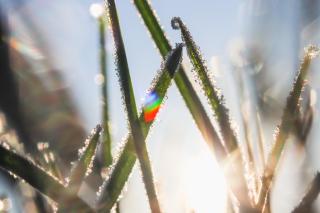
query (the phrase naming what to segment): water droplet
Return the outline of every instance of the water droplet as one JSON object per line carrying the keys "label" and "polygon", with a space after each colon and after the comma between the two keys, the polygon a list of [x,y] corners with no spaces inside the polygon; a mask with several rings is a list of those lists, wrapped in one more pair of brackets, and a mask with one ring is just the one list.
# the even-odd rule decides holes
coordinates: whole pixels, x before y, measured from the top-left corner
{"label": "water droplet", "polygon": [[98,18],[102,16],[104,12],[104,6],[102,4],[98,3],[94,3],[90,5],[89,11],[91,15],[95,18]]}
{"label": "water droplet", "polygon": [[95,83],[100,86],[105,82],[105,80],[104,76],[100,73],[101,74],[97,74],[94,79]]}

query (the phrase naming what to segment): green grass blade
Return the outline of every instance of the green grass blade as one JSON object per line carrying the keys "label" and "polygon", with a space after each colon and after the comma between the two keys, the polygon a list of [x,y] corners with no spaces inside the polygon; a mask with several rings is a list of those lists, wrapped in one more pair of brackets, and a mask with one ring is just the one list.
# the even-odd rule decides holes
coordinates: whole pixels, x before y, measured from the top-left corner
{"label": "green grass blade", "polygon": [[287,99],[286,105],[282,116],[281,121],[276,133],[275,142],[272,148],[265,168],[264,173],[262,180],[262,185],[259,194],[258,202],[257,204],[258,208],[262,209],[264,205],[266,196],[270,188],[277,165],[279,161],[287,139],[291,130],[292,130],[297,111],[298,109],[300,96],[305,84],[306,79],[310,64],[312,59],[319,54],[319,48],[312,46],[307,48],[295,81],[292,89]]}
{"label": "green grass blade", "polygon": [[191,35],[185,25],[179,17],[172,18],[172,28],[181,30],[182,38],[186,45],[187,49],[188,55],[196,73],[201,83],[202,88],[214,112],[218,122],[220,126],[220,130],[224,139],[225,145],[229,153],[231,153],[238,148],[238,144],[235,133],[231,127],[229,115],[228,110],[224,104],[224,100],[223,96],[219,94],[219,90],[215,87],[210,79],[208,74],[208,70],[201,55],[200,51],[193,40]]}
{"label": "green grass blade", "polygon": [[116,59],[118,69],[117,69],[119,76],[120,81],[120,85],[126,108],[127,116],[129,123],[132,135],[134,145],[137,156],[139,161],[143,179],[148,197],[150,208],[153,213],[161,213],[159,202],[157,197],[154,183],[151,163],[148,152],[147,148],[138,116],[134,93],[129,70],[124,46],[123,42],[120,28],[117,14],[116,7],[114,0],[108,0],[107,3],[113,36],[115,41]]}
{"label": "green grass blade", "polygon": [[[214,112],[218,122],[224,140],[225,146],[228,152],[233,155],[235,152],[234,160],[230,164],[236,164],[232,170],[235,168],[239,176],[238,181],[231,183],[229,182],[231,188],[233,192],[239,200],[241,205],[250,205],[247,186],[246,182],[244,170],[244,166],[238,145],[237,139],[234,131],[231,126],[228,110],[224,105],[223,95],[219,95],[218,89],[213,85],[211,80],[209,79],[207,67],[205,65],[199,50],[193,40],[192,37],[184,24],[180,18],[176,17],[172,19],[172,28],[181,30],[182,38],[186,45],[187,49],[188,55],[196,73],[201,83],[202,88]],[[232,173],[227,176],[228,180],[232,179],[234,174]]]}
{"label": "green grass blade", "polygon": [[306,193],[303,197],[300,202],[295,208],[292,212],[293,213],[302,213],[311,212],[312,206],[312,205],[318,196],[320,191],[320,174],[318,171],[317,173],[310,185],[309,188]]}
{"label": "green grass blade", "polygon": [[[119,197],[124,186],[131,172],[136,160],[135,149],[134,151],[133,140],[132,135],[129,134],[125,140],[125,144],[123,149],[111,172],[110,176],[103,184],[100,188],[98,200],[98,208],[101,212],[105,212],[106,210],[110,210],[116,202]],[[154,80],[150,89],[149,90],[150,92],[155,91],[158,95],[162,103],[168,88],[173,77],[179,66],[181,60],[182,52],[182,45],[180,44],[172,51],[168,55],[162,66],[162,68],[158,75]],[[146,123],[143,115],[139,115],[139,120],[142,126],[144,139],[146,138],[151,126],[153,122]]]}
{"label": "green grass blade", "polygon": [[49,143],[45,142],[40,142],[37,144],[37,148],[40,154],[39,159],[38,159],[41,166],[51,173],[60,180],[64,180],[63,179],[62,173],[57,164],[56,160],[56,156],[54,151],[50,150]]}
{"label": "green grass blade", "polygon": [[98,18],[99,30],[99,49],[100,73],[103,77],[103,81],[101,89],[102,89],[102,114],[103,118],[102,123],[103,130],[102,137],[102,141],[101,145],[103,156],[102,155],[103,163],[103,167],[107,167],[111,165],[112,164],[112,160],[111,145],[112,144],[110,132],[109,119],[109,112],[108,105],[109,107],[108,98],[108,89],[107,85],[108,81],[107,74],[107,61],[106,56],[107,58],[106,47],[106,33],[104,16],[102,16]]}
{"label": "green grass blade", "polygon": [[72,193],[77,194],[80,188],[81,184],[83,180],[91,171],[92,166],[95,155],[99,141],[100,133],[102,129],[100,125],[97,125],[97,126],[92,132],[88,139],[86,139],[84,147],[79,151],[81,154],[79,159],[75,164],[71,171],[69,178],[68,188]]}
{"label": "green grass blade", "polygon": [[[58,203],[66,198],[70,197],[67,189],[58,179],[44,171],[44,170],[29,160],[26,159],[12,151],[9,150],[0,145],[0,167],[9,172],[21,178],[37,190],[39,191],[53,200]],[[75,198],[75,199],[83,209],[88,210],[91,208],[79,198]]]}
{"label": "green grass blade", "polygon": [[[191,114],[197,125],[199,130],[204,138],[209,147],[215,154],[217,160],[222,161],[225,159],[226,155],[225,151],[220,139],[211,122],[205,110],[200,101],[200,100],[186,74],[182,66],[181,66],[174,79],[179,91],[183,98]],[[148,1],[144,0],[134,0],[133,2],[142,18],[156,45],[159,50],[162,57],[165,57],[172,48],[152,9]]]}

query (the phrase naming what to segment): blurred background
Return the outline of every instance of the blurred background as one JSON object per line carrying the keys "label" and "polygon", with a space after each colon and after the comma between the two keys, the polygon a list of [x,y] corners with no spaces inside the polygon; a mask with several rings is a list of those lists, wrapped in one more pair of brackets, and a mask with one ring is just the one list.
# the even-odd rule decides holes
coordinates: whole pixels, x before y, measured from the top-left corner
{"label": "blurred background", "polygon": [[[8,108],[8,112],[18,110],[25,125],[24,130],[29,135],[23,148],[14,135],[15,123],[1,115],[1,139],[17,149],[32,154],[33,150],[44,144],[49,146],[56,160],[67,175],[71,162],[77,159],[77,151],[92,128],[102,120],[98,48],[99,44],[98,22],[90,11],[92,4],[101,2],[86,0],[53,1],[41,0],[0,0],[1,34],[1,56],[8,59],[0,63],[0,68],[9,67],[14,77],[1,77],[1,96],[6,97],[16,93],[5,86],[11,82],[18,85],[17,97],[12,101],[18,103],[19,109]],[[320,45],[320,0],[314,0],[231,0],[227,1],[209,0],[188,1],[178,0],[163,0],[151,2],[172,44],[181,41],[179,32],[172,30],[170,25],[171,17],[180,16],[186,24],[203,54],[212,75],[225,96],[241,144],[245,142],[246,130],[242,117],[246,118],[252,145],[256,153],[255,158],[259,162],[258,171],[262,168],[258,153],[257,142],[260,128],[264,139],[265,156],[273,141],[274,130],[279,121],[305,46],[309,44]],[[156,180],[156,185],[164,212],[174,213],[185,212],[225,212],[226,200],[226,187],[218,166],[202,138],[176,87],[173,83],[168,92],[166,101],[147,140]],[[318,134],[319,127],[317,94],[320,88],[319,58],[312,62],[308,86],[303,95],[303,110],[311,105],[313,123],[307,139],[297,136],[290,137],[272,192],[272,207],[275,212],[290,212],[299,200],[316,171],[320,169]],[[129,1],[116,1],[130,70],[138,105],[142,106],[146,92],[161,63],[161,58],[133,4]],[[112,38],[109,30],[106,34],[107,39],[108,83],[110,121],[114,156],[128,130],[114,63]],[[0,211],[19,212],[36,212],[32,202],[35,192],[25,183],[14,184],[3,173],[0,177]],[[123,194],[120,204],[121,212],[140,213],[149,212],[147,199],[139,170],[135,168]],[[99,184],[84,187],[85,200],[92,200]],[[192,80],[213,122],[214,118],[198,85]],[[183,63],[190,78],[194,79],[190,63],[185,52]],[[9,75],[1,70],[2,76]],[[32,156],[37,162],[42,160]]]}

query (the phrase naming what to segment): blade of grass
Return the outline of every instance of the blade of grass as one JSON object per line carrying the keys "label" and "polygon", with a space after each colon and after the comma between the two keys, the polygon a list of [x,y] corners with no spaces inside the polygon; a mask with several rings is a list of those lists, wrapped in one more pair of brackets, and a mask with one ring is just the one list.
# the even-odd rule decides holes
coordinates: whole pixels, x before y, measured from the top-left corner
{"label": "blade of grass", "polygon": [[93,129],[91,135],[85,140],[84,147],[79,150],[80,156],[79,160],[74,165],[69,176],[69,181],[67,186],[69,193],[69,198],[62,201],[59,206],[59,212],[82,212],[82,207],[77,202],[74,198],[76,198],[82,183],[84,179],[92,170],[93,162],[97,149],[99,142],[99,137],[102,130],[101,126],[97,125],[95,129]]}
{"label": "blade of grass", "polygon": [[126,107],[127,115],[132,135],[134,147],[139,161],[143,179],[148,197],[151,210],[154,213],[161,213],[159,202],[156,193],[151,163],[148,152],[147,148],[138,116],[137,108],[135,100],[134,93],[129,70],[124,46],[121,33],[116,7],[114,0],[107,0],[107,4],[108,12],[112,30],[113,36],[115,42],[116,60],[118,69],[117,69],[119,77],[122,94]]}
{"label": "blade of grass", "polygon": [[[58,179],[44,171],[43,169],[36,165],[32,162],[13,152],[7,149],[0,145],[0,167],[9,172],[21,178],[37,190],[39,191],[53,200],[58,203],[65,198],[70,197],[69,193],[64,185]],[[84,210],[90,211],[90,207],[84,202],[79,198],[74,198]]]}
{"label": "blade of grass", "polygon": [[[176,17],[172,19],[172,27],[175,29],[180,29],[182,36],[184,42],[185,42],[190,60],[193,65],[195,71],[200,79],[202,88],[214,112],[218,122],[224,141],[225,146],[229,154],[235,154],[234,162],[230,162],[235,165],[235,167],[239,176],[240,177],[238,181],[230,183],[232,190],[235,194],[241,205],[250,206],[250,203],[248,195],[248,191],[245,177],[243,160],[238,146],[238,142],[235,133],[231,127],[231,125],[228,110],[224,104],[223,96],[219,94],[218,89],[214,86],[209,78],[207,69],[205,65],[199,50],[193,40],[189,32],[184,24],[180,18]],[[230,176],[228,179],[231,180]]]}
{"label": "blade of grass", "polygon": [[294,121],[298,108],[300,96],[305,84],[306,79],[310,64],[311,60],[319,54],[319,49],[313,46],[309,46],[306,50],[295,81],[292,89],[287,99],[286,106],[285,106],[281,121],[276,133],[275,142],[271,150],[264,172],[262,179],[262,183],[258,199],[257,206],[260,210],[264,208],[265,200],[271,185],[276,168],[281,156],[284,146],[289,134],[293,127]]}
{"label": "blade of grass", "polygon": [[[217,160],[222,161],[225,159],[226,155],[225,151],[220,139],[217,134],[202,104],[186,74],[183,67],[181,66],[174,79],[179,91],[183,98],[192,116],[195,121],[198,128],[205,140],[209,147],[215,154]],[[144,0],[134,0],[133,2],[152,37],[156,45],[159,50],[162,57],[165,57],[172,48],[161,27],[148,1]]]}
{"label": "blade of grass", "polygon": [[41,155],[39,156],[40,164],[41,165],[47,170],[60,180],[63,180],[63,177],[61,171],[58,166],[56,162],[56,157],[55,153],[51,150],[50,151],[49,143],[45,142],[39,142],[37,145],[38,150]]}
{"label": "blade of grass", "polygon": [[258,180],[259,182],[258,175],[257,166],[254,157],[253,145],[251,141],[251,134],[250,128],[249,121],[251,117],[249,116],[251,111],[252,104],[249,100],[249,98],[246,98],[245,80],[244,71],[239,70],[237,73],[237,79],[239,83],[239,87],[240,105],[241,118],[243,126],[244,132],[246,151],[247,149],[248,163],[248,168],[249,176],[248,181],[252,183],[253,184],[248,184],[250,190],[253,196],[253,198],[255,198],[258,190]]}
{"label": "blade of grass", "polygon": [[106,56],[107,58],[106,49],[106,33],[104,16],[100,16],[99,18],[98,16],[99,32],[99,53],[100,69],[100,73],[103,77],[103,82],[101,86],[102,92],[102,114],[103,118],[102,123],[103,130],[102,137],[102,141],[101,145],[103,156],[102,155],[103,161],[103,167],[107,167],[111,165],[112,163],[112,159],[111,146],[112,142],[111,139],[109,121],[108,96],[107,79],[108,81],[107,74],[107,63]]}
{"label": "blade of grass", "polygon": [[229,115],[228,110],[224,104],[224,100],[223,96],[219,94],[219,90],[213,84],[208,75],[208,71],[200,52],[192,38],[190,33],[185,25],[179,17],[172,18],[172,25],[173,29],[180,29],[183,40],[186,44],[188,55],[192,64],[197,75],[202,84],[201,85],[204,92],[214,112],[218,122],[220,126],[220,130],[223,136],[225,145],[229,153],[231,153],[238,148],[238,143],[234,132],[231,127]]}
{"label": "blade of grass", "polygon": [[86,139],[84,147],[79,150],[81,154],[79,159],[75,164],[71,171],[69,178],[68,188],[72,193],[77,194],[80,188],[81,184],[85,177],[86,176],[91,172],[91,169],[95,155],[99,141],[100,133],[102,129],[100,125],[97,125],[95,129],[93,129],[91,134],[88,139]]}
{"label": "blade of grass", "polygon": [[[116,202],[128,178],[135,163],[136,157],[133,144],[133,139],[131,134],[129,133],[125,140],[125,144],[123,149],[118,159],[113,166],[110,176],[103,184],[100,188],[97,207],[99,211],[104,212],[110,210]],[[178,45],[173,51],[168,54],[157,77],[155,78],[149,91],[153,91],[157,93],[160,99],[162,104],[166,93],[172,79],[179,66],[181,60],[182,52],[182,45]],[[146,123],[143,115],[139,115],[139,121],[143,129],[143,133],[144,139],[146,138],[151,126],[154,121]]]}
{"label": "blade of grass", "polygon": [[320,174],[318,171],[317,173],[309,187],[309,188],[298,205],[292,212],[293,213],[301,213],[310,212],[312,205],[318,196],[320,191]]}

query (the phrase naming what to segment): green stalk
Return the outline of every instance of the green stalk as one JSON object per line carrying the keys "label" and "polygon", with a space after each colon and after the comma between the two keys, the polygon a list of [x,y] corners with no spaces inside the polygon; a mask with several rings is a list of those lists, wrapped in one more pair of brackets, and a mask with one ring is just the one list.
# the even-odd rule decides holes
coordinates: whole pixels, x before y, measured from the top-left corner
{"label": "green stalk", "polygon": [[[221,141],[210,120],[203,106],[190,81],[187,76],[183,67],[181,66],[174,79],[178,89],[184,100],[195,122],[205,141],[208,145],[212,152],[215,153],[217,160],[223,162],[226,157],[226,153]],[[133,2],[152,37],[160,53],[163,58],[170,52],[172,48],[152,9],[148,1],[144,0],[134,0]]]}
{"label": "green stalk", "polygon": [[110,20],[115,44],[116,55],[117,69],[119,76],[120,81],[120,85],[125,104],[130,127],[133,139],[134,148],[138,158],[142,172],[142,176],[145,186],[149,201],[150,208],[153,213],[161,213],[160,207],[156,193],[153,177],[151,164],[147,148],[143,134],[142,129],[140,122],[138,118],[138,114],[131,79],[129,70],[124,46],[123,42],[117,14],[116,7],[114,0],[108,0],[107,3],[109,15]]}
{"label": "green stalk", "polygon": [[[111,172],[110,176],[103,184],[100,188],[97,207],[100,212],[104,212],[109,211],[114,205],[119,197],[124,186],[127,180],[136,161],[136,157],[133,142],[133,138],[130,132],[125,140],[125,144],[123,149]],[[174,50],[170,52],[163,63],[161,71],[156,78],[155,78],[149,91],[157,93],[160,100],[162,104],[168,88],[173,77],[179,66],[181,60],[182,52],[182,45],[178,45]],[[147,136],[153,121],[146,123],[142,114],[139,117],[139,121],[143,131],[144,140]]]}
{"label": "green stalk", "polygon": [[232,172],[226,177],[230,180],[234,177],[234,168],[239,177],[238,181],[228,181],[232,190],[235,194],[241,205],[250,206],[250,200],[248,196],[248,191],[245,177],[244,166],[243,160],[238,146],[238,142],[235,133],[231,127],[229,115],[228,110],[224,105],[223,95],[219,95],[218,89],[213,85],[211,80],[209,79],[207,67],[205,65],[199,50],[193,40],[192,37],[184,24],[180,18],[176,17],[172,19],[172,28],[181,30],[182,38],[186,45],[188,54],[191,62],[199,79],[200,79],[202,88],[214,112],[218,122],[224,141],[225,146],[229,154],[233,155],[235,153],[233,160],[231,164],[235,166],[228,172]]}
{"label": "green stalk", "polygon": [[[67,189],[58,179],[44,171],[44,170],[30,161],[15,153],[7,149],[0,145],[0,167],[9,172],[20,177],[29,184],[40,192],[47,196],[56,202],[59,203],[65,199],[71,198]],[[90,207],[78,197],[73,198],[79,205],[84,210],[90,211]]]}
{"label": "green stalk", "polygon": [[299,109],[299,101],[302,91],[304,87],[310,64],[312,59],[319,54],[319,49],[311,45],[306,51],[298,72],[297,77],[293,85],[293,88],[288,97],[287,101],[282,117],[281,122],[277,130],[275,141],[270,153],[263,175],[261,188],[259,194],[257,205],[259,209],[264,209],[265,200],[269,190],[279,161],[289,134],[293,127],[295,119]]}
{"label": "green stalk", "polygon": [[71,171],[69,178],[68,188],[72,193],[77,194],[80,188],[81,184],[85,177],[86,176],[91,172],[92,165],[95,155],[97,147],[98,146],[100,133],[102,129],[100,125],[97,125],[97,126],[92,132],[88,139],[86,139],[85,144],[85,145],[81,150],[80,152],[82,153],[79,159],[75,164]]}
{"label": "green stalk", "polygon": [[102,114],[103,118],[102,123],[103,130],[102,137],[102,142],[101,144],[103,156],[103,161],[102,166],[106,167],[110,166],[112,164],[112,160],[111,145],[112,144],[111,139],[109,121],[108,96],[107,79],[108,81],[107,74],[107,63],[106,56],[107,58],[106,49],[106,33],[104,16],[102,16],[98,18],[99,30],[99,51],[100,69],[100,73],[103,77],[103,82],[101,87],[102,91]]}
{"label": "green stalk", "polygon": [[204,65],[204,61],[201,55],[200,51],[196,46],[195,42],[194,42],[190,33],[182,21],[179,17],[172,18],[172,25],[173,29],[180,29],[181,31],[183,41],[186,43],[187,50],[190,60],[193,65],[198,77],[201,82],[202,88],[214,112],[218,122],[220,126],[220,130],[223,136],[225,145],[229,153],[232,153],[233,151],[238,149],[238,144],[236,136],[231,126],[230,121],[228,110],[224,104],[224,100],[223,96],[219,94],[218,89],[213,85],[211,80],[209,79],[207,67]]}
{"label": "green stalk", "polygon": [[101,125],[97,125],[97,126],[92,132],[88,139],[86,139],[84,147],[79,151],[81,155],[79,159],[75,164],[72,169],[69,178],[69,182],[67,187],[69,192],[70,198],[62,201],[59,206],[59,212],[81,212],[82,208],[73,198],[77,197],[79,190],[84,179],[91,171],[91,170],[99,141],[100,132],[102,131]]}

